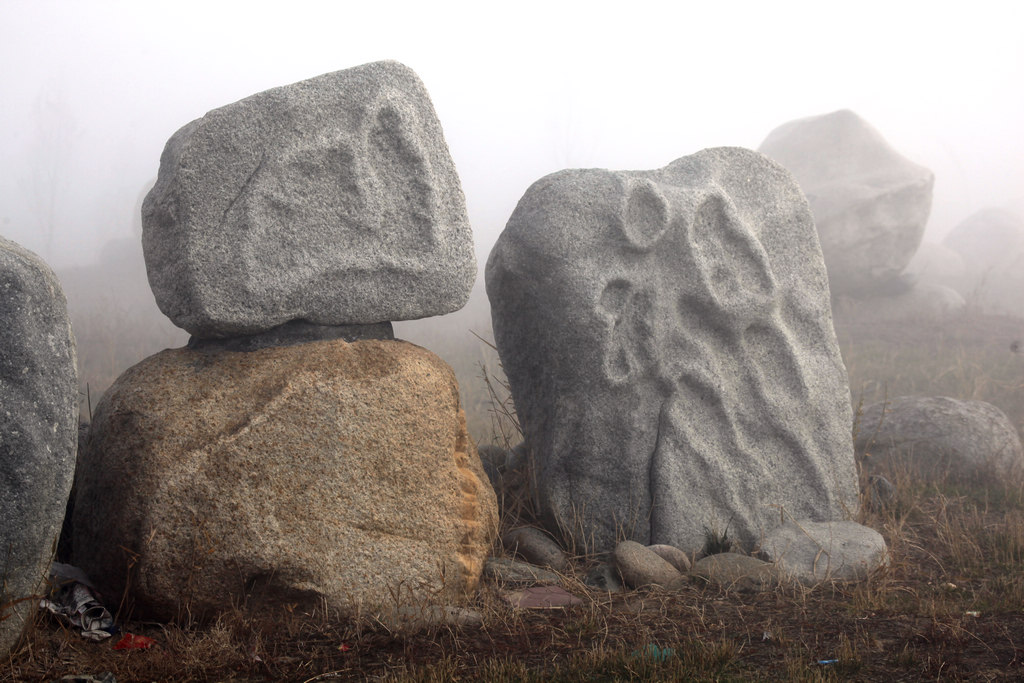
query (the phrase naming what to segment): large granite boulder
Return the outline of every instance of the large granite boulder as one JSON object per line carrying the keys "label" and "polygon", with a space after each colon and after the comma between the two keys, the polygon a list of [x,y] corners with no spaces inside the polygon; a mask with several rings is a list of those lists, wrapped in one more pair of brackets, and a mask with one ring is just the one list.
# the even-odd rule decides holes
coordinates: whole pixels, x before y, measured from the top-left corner
{"label": "large granite boulder", "polygon": [[396,62],[377,62],[265,91],[211,112],[174,133],[162,154],[158,179],[143,205],[143,242],[150,283],[161,310],[177,325],[197,337],[222,337],[259,332],[294,319],[326,325],[371,323],[419,318],[448,313],[464,306],[476,275],[474,248],[460,182],[427,91],[412,70]]}
{"label": "large granite boulder", "polygon": [[858,452],[867,454],[864,460],[869,469],[884,467],[909,468],[913,475],[932,479],[950,475],[971,478],[999,478],[1021,473],[1024,469],[1024,450],[1019,436],[1012,422],[999,408],[987,402],[940,397],[924,397],[906,396],[872,404],[863,408],[859,419],[855,446]]}
{"label": "large granite boulder", "polygon": [[55,550],[74,473],[78,425],[78,395],[75,347],[63,292],[52,270],[39,257],[14,243],[0,237],[0,427],[0,632],[0,655],[6,654],[20,637],[29,617],[33,614]]}
{"label": "large granite boulder", "polygon": [[105,596],[117,598],[126,590],[139,618],[210,617],[248,599],[274,604],[310,599],[344,612],[394,609],[396,600],[418,604],[463,603],[477,584],[497,527],[497,505],[466,427],[453,371],[429,351],[401,341],[367,340],[350,343],[338,339],[245,352],[182,349],[166,350],[141,362],[122,375],[98,404],[77,480],[74,557]]}
{"label": "large granite boulder", "polygon": [[690,553],[702,547],[707,529],[729,529],[730,537],[749,547],[778,521],[780,506],[799,518],[828,521],[857,510],[857,482],[850,433],[852,422],[847,378],[833,330],[826,274],[809,209],[790,173],[764,156],[736,147],[702,151],[654,171],[565,170],[536,181],[523,196],[489,257],[486,274],[495,338],[519,417],[536,465],[536,492],[547,526],[584,549],[609,551],[621,537],[648,544],[670,544]]}
{"label": "large granite boulder", "polygon": [[921,241],[930,211],[934,178],[931,171],[909,161],[892,148],[876,130],[852,111],[842,110],[829,114],[791,121],[773,130],[758,149],[780,163],[793,173],[811,206],[833,294],[870,293],[887,287],[906,267]]}
{"label": "large granite boulder", "polygon": [[958,284],[959,291],[972,303],[987,311],[1024,317],[1024,219],[1011,212],[1002,209],[990,208],[976,212],[959,224],[945,237],[943,244],[961,256],[964,264],[964,272]]}

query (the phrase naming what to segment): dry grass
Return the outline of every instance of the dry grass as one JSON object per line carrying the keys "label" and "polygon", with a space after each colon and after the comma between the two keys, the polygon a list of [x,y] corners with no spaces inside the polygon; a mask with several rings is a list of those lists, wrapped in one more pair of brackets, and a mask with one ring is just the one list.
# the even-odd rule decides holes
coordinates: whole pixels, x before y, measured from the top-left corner
{"label": "dry grass", "polygon": [[[579,580],[596,558],[578,557],[565,578],[566,587],[584,599],[582,605],[556,610],[513,610],[496,584],[484,583],[472,606],[484,616],[481,626],[432,628],[419,633],[402,633],[367,619],[353,619],[297,607],[258,614],[234,608],[206,627],[128,622],[126,629],[155,638],[157,645],[146,651],[113,651],[110,643],[88,643],[41,614],[22,643],[0,666],[0,681],[49,681],[71,673],[115,672],[118,681],[369,680],[402,681],[486,680],[490,681],[747,680],[814,681],[1019,680],[1024,677],[1024,484],[1019,480],[925,482],[908,470],[890,469],[883,472],[895,485],[896,499],[885,511],[861,511],[860,521],[882,532],[891,550],[891,563],[866,581],[850,585],[824,585],[811,589],[784,587],[760,594],[743,594],[696,582],[673,591],[651,589],[613,595],[588,591]],[[969,317],[943,325],[922,321],[909,325],[870,326],[862,321],[841,320],[836,327],[850,374],[855,403],[914,393],[988,400],[1003,409],[1019,429],[1024,426],[1024,355],[1010,350],[1024,324],[1005,318]],[[491,361],[485,374],[478,367],[482,351],[475,346],[473,374],[459,379],[486,398],[471,403],[497,412],[477,416],[478,424],[512,417],[499,373]],[[535,515],[526,478],[510,473],[499,492],[505,528]],[[496,441],[512,444],[519,435],[498,430]]]}

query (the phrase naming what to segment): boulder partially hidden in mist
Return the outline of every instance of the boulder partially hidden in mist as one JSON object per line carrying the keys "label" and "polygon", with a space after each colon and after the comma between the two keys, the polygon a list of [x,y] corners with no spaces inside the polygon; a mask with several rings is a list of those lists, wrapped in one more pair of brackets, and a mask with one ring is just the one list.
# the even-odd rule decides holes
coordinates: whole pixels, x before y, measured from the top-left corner
{"label": "boulder partially hidden in mist", "polygon": [[477,273],[463,191],[429,95],[414,71],[396,62],[376,62],[262,92],[209,113],[173,134],[162,155],[158,180],[143,204],[143,242],[150,283],[161,310],[176,324],[197,337],[222,337],[257,333],[295,319],[323,325],[361,324],[420,318],[452,312],[464,306]]}
{"label": "boulder partially hidden in mist", "polygon": [[887,321],[937,319],[953,315],[963,311],[966,305],[965,299],[960,293],[948,286],[926,282],[915,284],[903,292],[862,297],[839,297],[834,301],[833,310],[837,319],[851,318],[860,320]]}
{"label": "boulder partially hidden in mist", "polygon": [[990,208],[976,212],[955,227],[944,239],[943,244],[962,256],[964,271],[958,284],[959,291],[972,303],[989,312],[1008,314],[1024,317],[1024,219],[1011,212],[1002,209]]}
{"label": "boulder partially hidden in mist", "polygon": [[870,470],[884,466],[909,469],[913,476],[940,478],[950,474],[956,477],[980,478],[1003,477],[1019,473],[1024,465],[1024,450],[1014,425],[999,408],[986,402],[945,397],[919,397],[907,396],[869,405],[862,410],[856,434],[856,450],[866,454],[864,461]]}
{"label": "boulder partially hidden in mist", "polygon": [[729,529],[730,537],[748,547],[779,522],[779,506],[802,519],[837,520],[857,507],[857,482],[850,433],[852,423],[847,376],[833,330],[826,273],[808,205],[789,172],[766,157],[740,148],[709,149],[650,171],[564,170],[541,179],[528,188],[491,253],[485,273],[495,339],[534,464],[538,501],[547,527],[587,551],[611,551],[622,537],[644,544],[669,544],[690,553],[703,547],[706,529]]}
{"label": "boulder partially hidden in mist", "polygon": [[346,612],[393,608],[395,601],[454,605],[466,601],[478,582],[498,524],[496,501],[466,430],[456,382],[450,368],[429,351],[405,342],[372,340],[349,343],[338,340],[244,352],[173,349],[154,355],[126,371],[98,404],[77,480],[74,557],[106,596],[128,595],[138,618],[211,617],[249,599],[279,604],[309,601]]}
{"label": "boulder partially hidden in mist", "polygon": [[35,609],[57,542],[74,473],[78,426],[78,395],[75,347],[63,292],[53,271],[36,255],[13,242],[0,237],[0,407],[0,596],[0,655],[6,654],[17,642]]}
{"label": "boulder partially hidden in mist", "polygon": [[931,207],[934,177],[931,171],[904,158],[884,140],[880,133],[852,111],[842,110],[829,114],[792,121],[772,130],[758,150],[784,165],[795,176],[812,209],[833,294],[860,294],[885,289],[907,266],[921,241]]}

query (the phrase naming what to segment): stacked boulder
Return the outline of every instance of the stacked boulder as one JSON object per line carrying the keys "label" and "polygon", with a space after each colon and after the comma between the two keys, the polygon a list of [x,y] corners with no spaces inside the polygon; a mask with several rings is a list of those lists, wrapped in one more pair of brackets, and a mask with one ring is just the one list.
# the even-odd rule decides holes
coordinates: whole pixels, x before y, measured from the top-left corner
{"label": "stacked boulder", "polygon": [[182,128],[167,143],[156,184],[143,204],[143,243],[150,283],[161,311],[192,335],[188,348],[166,350],[132,367],[117,380],[98,405],[77,483],[74,558],[108,598],[126,595],[140,617],[209,617],[247,599],[274,604],[307,601],[345,612],[397,608],[393,603],[439,604],[464,602],[478,581],[496,529],[496,501],[467,430],[454,374],[435,354],[393,338],[390,321],[444,314],[464,306],[476,273],[472,241],[461,186],[427,92],[412,70],[396,62],[377,62],[267,91],[214,111]]}
{"label": "stacked boulder", "polygon": [[869,309],[874,319],[903,317],[924,314],[945,314],[963,307],[963,298],[950,288],[930,283],[918,286],[903,274],[921,242],[931,207],[934,176],[930,170],[908,161],[887,143],[880,133],[851,110],[841,110],[829,114],[792,121],[772,130],[758,150],[785,166],[795,176],[811,207],[827,269],[832,297],[853,299],[852,305]]}
{"label": "stacked boulder", "polygon": [[78,385],[75,348],[63,292],[53,271],[34,254],[9,240],[0,238],[0,365],[0,656],[5,654],[15,645],[34,611],[55,550],[74,473],[78,426]]}
{"label": "stacked boulder", "polygon": [[691,554],[702,547],[709,532],[727,530],[740,546],[751,550],[783,518],[819,522],[841,521],[858,512],[857,476],[850,436],[852,421],[847,377],[833,329],[826,272],[808,204],[792,176],[783,167],[756,152],[735,148],[708,149],[653,171],[564,170],[535,182],[521,199],[489,257],[485,276],[496,342],[535,468],[534,485],[546,526],[573,548],[610,552],[621,539],[674,546]]}

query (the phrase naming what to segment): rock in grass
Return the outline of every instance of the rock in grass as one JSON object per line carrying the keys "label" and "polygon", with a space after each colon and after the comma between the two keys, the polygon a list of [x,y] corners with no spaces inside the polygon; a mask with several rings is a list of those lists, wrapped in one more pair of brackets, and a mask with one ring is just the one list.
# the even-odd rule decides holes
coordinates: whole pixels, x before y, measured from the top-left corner
{"label": "rock in grass", "polygon": [[852,111],[842,110],[828,114],[791,121],[773,130],[758,149],[784,166],[795,176],[810,204],[827,268],[832,294],[868,293],[886,288],[907,266],[921,241],[931,208],[934,175],[931,171],[906,159],[888,144],[878,131]]}
{"label": "rock in grass", "polygon": [[426,89],[413,71],[395,61],[372,63],[269,90],[215,110],[183,127],[169,140],[161,158],[158,180],[143,204],[143,244],[150,283],[159,307],[176,324],[198,338],[251,335],[296,319],[319,325],[363,324],[420,318],[454,311],[466,304],[476,273],[475,256],[462,187]]}
{"label": "rock in grass", "polygon": [[486,560],[483,572],[484,577],[503,585],[521,585],[556,584],[561,581],[561,577],[556,573],[529,563],[508,558],[497,558],[491,557]]}
{"label": "rock in grass", "polygon": [[502,538],[502,544],[508,552],[518,554],[527,561],[538,566],[547,567],[560,572],[568,566],[568,558],[566,554],[548,533],[535,527],[521,527],[509,531]]}
{"label": "rock in grass", "polygon": [[669,586],[680,578],[681,574],[672,564],[648,548],[636,542],[627,540],[619,543],[613,553],[615,565],[625,584],[632,588],[636,588],[648,585]]}
{"label": "rock in grass", "polygon": [[868,468],[891,467],[909,467],[914,475],[934,479],[950,474],[956,477],[989,479],[1004,477],[1021,472],[1024,467],[1024,449],[1015,427],[999,408],[986,402],[956,399],[948,397],[900,397],[869,405],[862,410],[856,437],[856,450],[869,454],[865,458]]}
{"label": "rock in grass", "polygon": [[667,561],[680,572],[684,573],[689,571],[691,567],[690,560],[686,553],[676,547],[664,544],[655,544],[648,546],[648,549]]}
{"label": "rock in grass", "polygon": [[401,341],[368,340],[355,342],[326,341],[246,352],[166,350],[124,372],[98,403],[77,482],[74,557],[106,596],[120,596],[126,590],[139,618],[213,617],[249,599],[277,605],[310,601],[348,614],[403,604],[463,604],[476,587],[497,529],[497,504],[466,428],[453,371],[430,351]]}
{"label": "rock in grass", "polygon": [[765,156],[739,148],[717,148],[682,158],[662,169],[650,171],[564,170],[539,180],[525,193],[490,255],[485,276],[496,342],[532,457],[539,505],[546,528],[588,552],[608,552],[623,536],[645,544],[669,544],[691,553],[703,547],[705,528],[729,528],[740,545],[750,547],[777,523],[779,505],[801,518],[840,519],[857,507],[857,479],[850,436],[852,423],[847,376],[833,330],[826,273],[809,208],[791,174]]}
{"label": "rock in grass", "polygon": [[779,584],[780,580],[776,567],[771,563],[749,556],[729,552],[715,554],[704,557],[693,564],[692,574],[725,588],[745,592],[758,592],[771,589]]}
{"label": "rock in grass", "polygon": [[16,644],[35,608],[55,550],[74,473],[78,423],[78,384],[75,347],[63,292],[53,271],[36,255],[13,242],[0,237],[0,655],[5,654]]}
{"label": "rock in grass", "polygon": [[881,535],[875,530],[851,521],[821,523],[809,522],[789,522],[771,531],[761,544],[759,555],[764,559],[775,564],[779,574],[810,586],[826,581],[854,581],[863,579],[887,562],[887,547]]}

